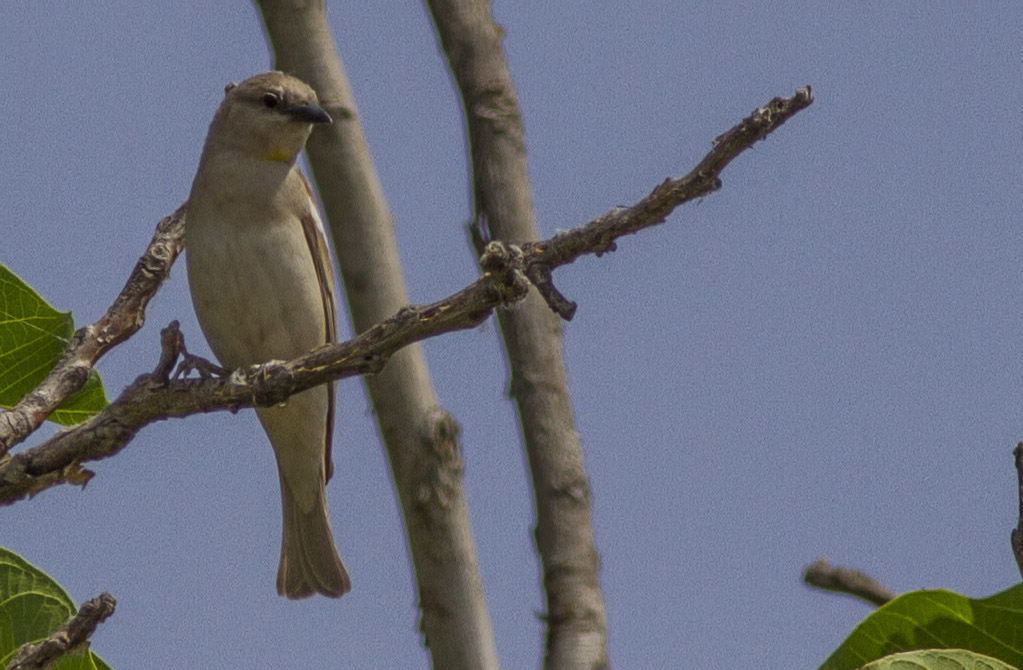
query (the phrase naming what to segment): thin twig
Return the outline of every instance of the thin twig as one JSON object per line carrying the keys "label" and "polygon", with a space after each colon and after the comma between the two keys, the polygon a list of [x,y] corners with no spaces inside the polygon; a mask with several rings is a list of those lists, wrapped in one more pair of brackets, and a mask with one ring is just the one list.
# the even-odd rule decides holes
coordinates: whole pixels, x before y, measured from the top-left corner
{"label": "thin twig", "polygon": [[833,566],[824,558],[819,558],[806,568],[803,575],[803,581],[810,586],[820,589],[853,596],[859,598],[877,606],[883,605],[895,598],[895,594],[867,575],[855,569],[838,566]]}
{"label": "thin twig", "polygon": [[90,475],[79,463],[109,457],[122,449],[142,427],[155,421],[220,410],[273,405],[298,392],[329,381],[379,371],[393,353],[414,342],[448,332],[473,328],[485,320],[497,305],[514,303],[525,295],[531,267],[554,268],[571,262],[583,254],[609,252],[616,238],[658,224],[679,204],[717,189],[719,171],[739,153],[812,102],[808,88],[799,90],[792,99],[776,99],[721,137],[733,137],[729,142],[718,141],[696,170],[679,179],[669,179],[656,187],[651,194],[632,207],[613,210],[578,228],[543,241],[524,244],[521,250],[492,241],[480,265],[491,269],[469,286],[441,301],[424,306],[410,306],[346,342],[327,346],[288,362],[271,362],[237,371],[227,378],[167,380],[167,360],[161,360],[158,371],[141,375],[98,415],[0,463],[0,504],[9,503],[60,483],[83,483]]}
{"label": "thin twig", "polygon": [[[710,194],[721,187],[720,173],[734,158],[783,124],[794,115],[813,103],[811,90],[809,86],[798,90],[791,98],[775,98],[715,140],[714,147],[694,169],[681,178],[665,180],[646,197],[631,207],[614,209],[583,226],[558,235],[551,240],[523,244],[523,252],[527,255],[526,274],[530,278],[546,276],[552,269],[572,262],[584,254],[600,254],[615,251],[615,239],[662,222],[678,205]],[[543,288],[544,284],[536,284],[552,309],[566,319],[571,319],[576,303],[567,302],[560,294],[553,294]]]}
{"label": "thin twig", "polygon": [[103,593],[96,597],[83,603],[78,612],[63,625],[43,641],[25,644],[16,651],[4,670],[44,670],[60,657],[70,653],[80,653],[87,648],[88,640],[99,624],[106,620],[115,611],[116,601],[109,593]]}

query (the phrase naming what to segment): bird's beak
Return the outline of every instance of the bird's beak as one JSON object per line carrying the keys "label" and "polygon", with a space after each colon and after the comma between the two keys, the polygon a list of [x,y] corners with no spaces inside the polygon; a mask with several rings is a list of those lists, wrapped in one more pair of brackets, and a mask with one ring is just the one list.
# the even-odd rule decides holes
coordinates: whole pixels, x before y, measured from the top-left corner
{"label": "bird's beak", "polygon": [[332,123],[331,117],[318,105],[311,103],[309,104],[292,107],[286,110],[286,113],[296,119],[308,123]]}

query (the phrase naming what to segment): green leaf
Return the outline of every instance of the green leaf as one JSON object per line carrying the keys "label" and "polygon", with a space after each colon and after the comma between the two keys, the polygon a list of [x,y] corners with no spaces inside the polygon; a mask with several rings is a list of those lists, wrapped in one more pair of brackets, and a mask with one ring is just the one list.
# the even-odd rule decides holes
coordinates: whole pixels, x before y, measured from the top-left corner
{"label": "green leaf", "polygon": [[[0,667],[4,667],[17,649],[26,642],[35,642],[45,638],[77,612],[74,604],[66,592],[51,578],[13,552],[0,547]],[[109,670],[109,666],[87,649],[82,653],[61,658],[51,666],[56,670]]]}
{"label": "green leaf", "polygon": [[862,670],[1016,670],[1011,666],[991,657],[963,650],[926,650],[895,654],[863,666]]}
{"label": "green leaf", "polygon": [[972,599],[944,590],[911,592],[898,597],[874,612],[858,625],[849,636],[823,664],[820,670],[852,670],[897,652],[928,649],[962,649],[999,659],[1014,668],[1023,666],[1023,583],[986,599]]}
{"label": "green leaf", "polygon": [[[34,389],[52,368],[65,350],[74,332],[74,325],[70,313],[57,311],[9,269],[0,264],[0,408],[10,409],[27,393]],[[92,370],[86,384],[68,399],[48,418],[52,421],[64,425],[79,423],[95,414],[108,404],[101,381],[96,371]]]}

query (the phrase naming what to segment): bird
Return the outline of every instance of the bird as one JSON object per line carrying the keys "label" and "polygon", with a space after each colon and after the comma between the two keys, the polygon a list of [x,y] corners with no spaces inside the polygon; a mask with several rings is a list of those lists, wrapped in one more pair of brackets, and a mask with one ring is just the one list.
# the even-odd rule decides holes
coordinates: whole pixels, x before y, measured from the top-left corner
{"label": "bird", "polygon": [[[314,126],[333,122],[310,85],[288,74],[272,70],[226,86],[224,97],[211,122],[185,210],[185,252],[188,282],[195,313],[208,345],[221,365],[233,369],[279,359],[290,359],[337,340],[334,278],[323,226],[311,188],[296,163]],[[334,419],[334,383],[300,392],[278,406],[256,408],[257,416],[273,448],[278,469],[282,509],[282,539],[276,586],[279,594],[292,600],[318,594],[338,598],[350,590],[351,580],[337,552],[327,513],[325,487],[332,474],[331,448]]]}

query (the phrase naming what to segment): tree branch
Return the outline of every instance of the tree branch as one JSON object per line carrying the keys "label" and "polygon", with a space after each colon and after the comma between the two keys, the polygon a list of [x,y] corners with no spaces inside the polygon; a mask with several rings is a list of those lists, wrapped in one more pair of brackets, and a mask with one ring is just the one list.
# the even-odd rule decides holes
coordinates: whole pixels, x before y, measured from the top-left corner
{"label": "tree branch", "polygon": [[107,619],[114,612],[116,601],[109,593],[103,593],[96,597],[83,603],[78,612],[62,626],[43,641],[25,644],[16,651],[4,670],[45,670],[57,659],[67,654],[80,652],[87,648],[88,640],[98,625]]}
{"label": "tree branch", "polygon": [[[545,606],[545,668],[607,668],[607,618],[598,578],[599,562],[592,529],[590,493],[564,365],[559,314],[569,320],[576,309],[554,286],[550,266],[530,263],[523,270],[535,288],[515,310],[501,310],[496,314],[508,362],[511,395],[517,411],[533,492],[536,519],[534,535],[540,563]],[[492,19],[488,0],[426,0],[436,32],[461,98],[472,168],[474,223],[470,228],[478,255],[483,252],[484,237],[520,245],[538,238],[529,185],[520,108],[501,44],[502,32]]]}
{"label": "tree branch", "polygon": [[8,411],[0,413],[0,461],[16,445],[37,429],[60,404],[85,384],[94,365],[106,352],[127,339],[143,326],[145,319],[145,308],[169,274],[170,268],[183,247],[185,204],[160,222],[149,245],[138,261],[122,290],[104,316],[94,323],[76,331],[65,353],[43,381]]}
{"label": "tree branch", "polygon": [[807,585],[820,589],[853,596],[859,598],[879,607],[894,599],[896,595],[869,576],[855,569],[838,566],[833,566],[824,558],[819,558],[804,570],[803,580]]}
{"label": "tree branch", "polygon": [[327,381],[379,371],[393,354],[409,344],[446,332],[473,328],[487,318],[494,307],[522,299],[530,267],[554,269],[588,253],[599,254],[610,251],[616,238],[661,223],[674,207],[701,195],[708,181],[718,185],[717,170],[696,179],[693,175],[708,163],[719,171],[733,157],[812,102],[809,89],[800,89],[793,98],[776,98],[723,136],[741,137],[744,144],[718,142],[693,173],[679,179],[667,179],[633,207],[612,210],[581,227],[540,242],[526,243],[521,250],[495,242],[488,245],[481,263],[487,272],[466,288],[441,301],[424,306],[409,306],[346,342],[327,346],[288,362],[272,362],[236,371],[228,378],[169,380],[166,354],[155,372],[141,375],[98,415],[0,463],[0,504],[7,504],[59,483],[80,483],[91,474],[82,470],[79,463],[108,457],[120,451],[142,427],[155,421],[200,413],[279,403],[288,396]]}

